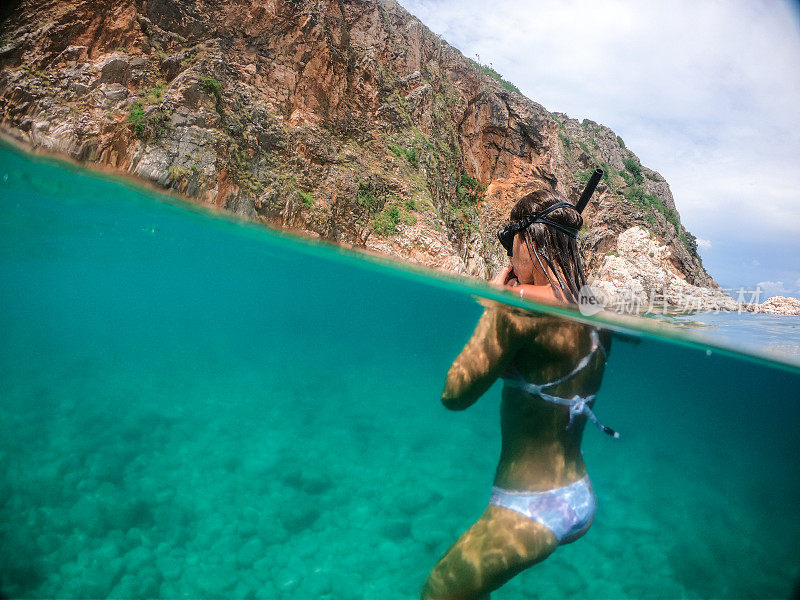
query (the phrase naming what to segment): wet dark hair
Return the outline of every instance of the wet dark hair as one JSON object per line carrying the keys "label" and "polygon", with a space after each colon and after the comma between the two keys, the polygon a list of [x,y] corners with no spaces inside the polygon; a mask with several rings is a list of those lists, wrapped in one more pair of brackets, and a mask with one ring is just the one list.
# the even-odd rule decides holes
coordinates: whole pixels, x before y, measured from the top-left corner
{"label": "wet dark hair", "polygon": [[[544,223],[537,222],[530,225],[518,235],[523,235],[532,259],[538,261],[556,295],[570,302],[577,303],[580,288],[584,286],[586,281],[580,254],[576,239],[555,228]],[[566,202],[566,198],[551,190],[543,189],[530,193],[518,201],[511,210],[510,217],[512,222],[518,221],[528,216],[536,214],[558,202]],[[574,208],[561,207],[548,214],[547,218],[561,225],[579,230],[584,222],[581,216]],[[557,282],[551,279],[548,269],[555,275]]]}

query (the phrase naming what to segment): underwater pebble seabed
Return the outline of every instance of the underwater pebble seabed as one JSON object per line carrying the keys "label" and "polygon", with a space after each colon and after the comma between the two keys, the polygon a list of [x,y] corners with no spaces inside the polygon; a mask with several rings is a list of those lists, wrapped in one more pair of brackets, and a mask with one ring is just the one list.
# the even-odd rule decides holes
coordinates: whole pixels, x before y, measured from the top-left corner
{"label": "underwater pebble seabed", "polygon": [[[466,412],[447,412],[438,399],[448,366],[470,336],[483,308],[466,291],[380,266],[341,259],[334,249],[311,247],[150,197],[129,187],[27,157],[0,146],[0,587],[4,598],[146,598],[415,599],[432,565],[485,509],[499,451],[499,384]],[[600,507],[588,534],[512,580],[491,598],[788,598],[800,576],[796,552],[800,545],[800,479],[797,464],[800,419],[799,372],[646,336],[614,341],[595,413],[623,436],[615,441],[587,426],[583,449]]]}

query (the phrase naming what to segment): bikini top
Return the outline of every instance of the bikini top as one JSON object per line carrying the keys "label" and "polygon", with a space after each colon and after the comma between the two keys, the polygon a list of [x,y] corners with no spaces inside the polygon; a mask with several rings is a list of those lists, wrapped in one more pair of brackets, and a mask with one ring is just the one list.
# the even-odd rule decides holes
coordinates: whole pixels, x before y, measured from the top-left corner
{"label": "bikini top", "polygon": [[592,339],[592,345],[588,354],[581,359],[574,369],[567,374],[553,381],[542,384],[528,382],[514,366],[512,376],[503,378],[506,386],[522,390],[532,395],[537,396],[550,403],[569,407],[569,421],[567,428],[571,427],[575,417],[582,414],[587,416],[601,431],[615,438],[620,438],[619,433],[601,424],[588,405],[596,396],[595,394],[585,397],[576,394],[571,398],[565,398],[548,394],[543,390],[557,385],[572,377],[587,366],[596,352],[600,351],[605,359],[606,353],[600,342],[598,333],[596,329],[592,329],[591,333]]}

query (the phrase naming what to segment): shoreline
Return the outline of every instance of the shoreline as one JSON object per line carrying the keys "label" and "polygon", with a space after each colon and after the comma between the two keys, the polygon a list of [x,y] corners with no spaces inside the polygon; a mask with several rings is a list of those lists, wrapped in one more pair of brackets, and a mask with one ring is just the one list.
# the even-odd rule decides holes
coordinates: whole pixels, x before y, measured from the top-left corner
{"label": "shoreline", "polygon": [[[462,281],[486,281],[478,277],[467,275],[445,268],[430,265],[371,248],[322,238],[305,230],[288,226],[278,226],[259,220],[251,219],[191,196],[161,186],[154,182],[138,177],[123,169],[94,161],[81,161],[65,153],[52,150],[26,139],[24,132],[0,124],[0,141],[17,151],[39,158],[65,164],[74,169],[84,170],[94,175],[118,182],[143,193],[161,196],[206,211],[210,215],[261,228],[276,233],[286,233],[311,241],[354,252],[364,256],[389,261],[403,267],[421,268],[425,271],[456,278]],[[685,314],[701,312],[740,312],[794,316],[800,316],[800,299],[782,296],[774,296],[761,303],[740,303],[720,289],[692,287],[712,296],[703,300],[694,310],[684,310],[666,311],[661,314]],[[631,296],[629,291],[614,289],[614,295],[623,294],[623,310],[609,310],[616,313],[643,315],[648,310],[631,310],[626,308]],[[602,293],[614,288],[612,283],[601,278],[600,284],[606,284],[604,289],[599,289]],[[687,293],[684,297],[691,302],[697,298]],[[679,307],[680,303],[669,303],[670,307]],[[639,302],[637,306],[641,307],[649,304]],[[724,301],[720,301],[720,295],[724,295]]]}
{"label": "shoreline", "polygon": [[292,234],[305,239],[339,248],[356,252],[383,259],[387,259],[402,265],[411,265],[446,274],[472,279],[455,272],[400,258],[392,254],[381,252],[365,246],[361,246],[324,238],[299,228],[288,226],[277,226],[261,220],[252,219],[186,194],[170,189],[132,174],[127,170],[94,161],[81,161],[66,153],[55,151],[33,143],[29,140],[13,135],[19,130],[9,130],[4,124],[0,124],[0,143],[5,143],[16,150],[33,156],[67,164],[73,168],[87,171],[92,174],[118,182],[144,193],[159,195],[202,209],[215,216],[224,218],[235,222],[259,227],[271,232]]}

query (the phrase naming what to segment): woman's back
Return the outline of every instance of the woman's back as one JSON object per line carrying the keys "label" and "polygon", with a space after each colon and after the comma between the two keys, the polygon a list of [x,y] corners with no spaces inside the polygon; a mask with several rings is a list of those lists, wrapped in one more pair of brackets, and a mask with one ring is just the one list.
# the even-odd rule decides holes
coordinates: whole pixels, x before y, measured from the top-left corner
{"label": "woman's back", "polygon": [[[601,340],[596,328],[545,315],[534,316],[517,314],[509,317],[514,323],[514,334],[523,336],[526,341],[520,344],[504,375],[506,381],[501,408],[502,450],[494,484],[509,489],[542,490],[569,484],[587,474],[579,448],[586,422],[586,418],[570,418],[570,406],[545,399],[554,398],[575,403],[588,398],[587,405],[591,408],[594,394],[599,389],[604,369],[607,340]],[[535,395],[537,387],[542,393]]]}

